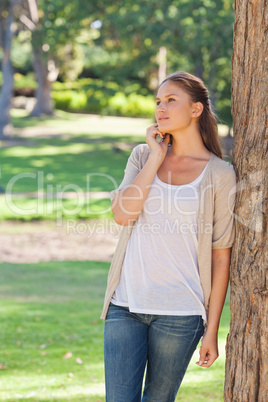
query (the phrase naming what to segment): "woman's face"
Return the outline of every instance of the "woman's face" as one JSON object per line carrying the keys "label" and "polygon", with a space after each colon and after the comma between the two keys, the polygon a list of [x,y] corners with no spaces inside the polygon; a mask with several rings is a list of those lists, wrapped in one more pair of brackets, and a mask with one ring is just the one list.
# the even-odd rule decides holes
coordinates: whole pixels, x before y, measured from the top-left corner
{"label": "woman's face", "polygon": [[156,98],[156,110],[155,114],[156,120],[158,124],[159,130],[164,133],[168,133],[172,134],[179,131],[186,129],[190,125],[192,121],[194,106],[189,95],[182,89],[176,84],[171,81],[166,81],[159,89]]}

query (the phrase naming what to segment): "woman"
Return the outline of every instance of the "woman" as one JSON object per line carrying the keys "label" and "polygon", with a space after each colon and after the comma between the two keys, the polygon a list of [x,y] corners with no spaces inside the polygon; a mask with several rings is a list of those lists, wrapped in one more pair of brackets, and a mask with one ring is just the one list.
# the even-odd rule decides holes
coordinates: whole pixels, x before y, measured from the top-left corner
{"label": "woman", "polygon": [[231,166],[223,161],[219,145],[216,119],[211,109],[208,92],[203,83],[198,77],[184,72],[178,72],[167,77],[160,86],[156,98],[156,123],[147,129],[146,144],[141,144],[134,148],[126,166],[124,178],[119,188],[112,192],[112,209],[115,221],[123,227],[110,269],[102,317],[105,321],[104,343],[105,363],[106,397],[108,402],[132,402],[141,401],[143,378],[146,366],[146,374],[142,401],[174,401],[187,367],[198,343],[203,335],[198,366],[209,368],[218,357],[217,334],[229,278],[230,251],[233,241],[232,216],[235,188],[235,173]]}

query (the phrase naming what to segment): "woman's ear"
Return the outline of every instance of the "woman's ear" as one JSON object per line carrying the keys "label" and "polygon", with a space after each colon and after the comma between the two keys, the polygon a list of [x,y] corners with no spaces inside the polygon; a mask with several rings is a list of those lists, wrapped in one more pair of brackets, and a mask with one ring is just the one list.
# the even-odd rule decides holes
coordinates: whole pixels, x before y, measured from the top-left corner
{"label": "woman's ear", "polygon": [[193,117],[198,117],[202,114],[203,110],[203,108],[204,108],[202,103],[200,102],[198,102],[194,104]]}

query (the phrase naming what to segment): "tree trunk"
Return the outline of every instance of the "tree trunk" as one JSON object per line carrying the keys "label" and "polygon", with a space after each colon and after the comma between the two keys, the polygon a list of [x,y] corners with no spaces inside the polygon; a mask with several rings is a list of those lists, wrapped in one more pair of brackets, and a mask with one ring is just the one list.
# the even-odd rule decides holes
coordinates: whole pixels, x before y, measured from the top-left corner
{"label": "tree trunk", "polygon": [[[203,79],[203,73],[204,71],[202,61],[199,60],[200,61],[195,61],[196,64],[195,69],[195,75],[202,79]],[[197,59],[197,60],[199,59],[200,55],[199,55]],[[202,58],[200,59],[202,60]]]}
{"label": "tree trunk", "polygon": [[0,100],[0,139],[4,139],[11,133],[12,127],[11,119],[10,114],[10,110],[13,87],[14,80],[13,75],[13,68],[11,62],[10,56],[12,37],[12,28],[11,30],[13,19],[13,9],[19,0],[13,0],[10,6],[7,21],[3,20],[0,24],[1,31],[2,43],[4,54],[2,64],[3,82]]}
{"label": "tree trunk", "polygon": [[267,124],[267,76],[265,72],[267,68],[266,58],[268,53],[266,36],[267,12],[265,5],[265,0],[235,0],[234,45],[232,63],[233,72],[232,83],[232,111],[234,126],[234,165],[237,175],[238,183],[235,216],[236,237],[232,253],[230,285],[231,283],[231,325],[226,348],[226,366],[225,401],[245,402],[268,401],[268,344],[267,321],[268,313],[267,294],[267,277],[268,255],[267,247],[268,187],[268,168],[267,151],[268,145]]}
{"label": "tree trunk", "polygon": [[45,115],[54,115],[54,109],[51,97],[51,87],[50,72],[48,69],[47,62],[42,57],[42,50],[33,50],[34,64],[34,68],[38,84],[38,88],[36,94],[37,101],[33,110],[31,113],[31,116],[38,117]]}
{"label": "tree trunk", "polygon": [[166,77],[167,73],[166,58],[167,60],[167,51],[166,47],[162,46],[159,50],[158,57],[159,68],[158,69],[158,87]]}

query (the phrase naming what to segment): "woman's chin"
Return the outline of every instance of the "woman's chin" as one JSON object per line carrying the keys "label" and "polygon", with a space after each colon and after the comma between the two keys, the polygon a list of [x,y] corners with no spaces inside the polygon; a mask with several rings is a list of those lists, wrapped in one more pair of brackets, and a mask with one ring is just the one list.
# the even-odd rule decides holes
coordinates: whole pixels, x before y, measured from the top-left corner
{"label": "woman's chin", "polygon": [[164,121],[163,122],[159,122],[158,125],[159,130],[162,131],[169,132],[169,130],[171,130],[170,124],[169,126],[168,123]]}

